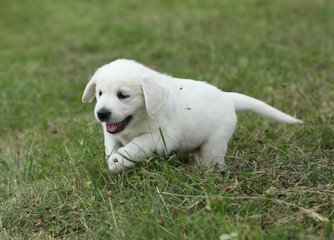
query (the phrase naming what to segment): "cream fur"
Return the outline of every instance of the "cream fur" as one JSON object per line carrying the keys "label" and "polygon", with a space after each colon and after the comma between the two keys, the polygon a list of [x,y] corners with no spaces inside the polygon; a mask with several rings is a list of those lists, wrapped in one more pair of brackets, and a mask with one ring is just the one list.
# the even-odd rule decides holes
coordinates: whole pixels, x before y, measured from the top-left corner
{"label": "cream fur", "polygon": [[[110,172],[116,173],[134,166],[138,162],[142,162],[154,152],[164,155],[171,154],[175,152],[188,152],[197,148],[201,149],[196,163],[212,167],[214,163],[223,164],[228,142],[234,131],[237,120],[236,111],[250,110],[263,117],[286,123],[302,123],[302,121],[286,114],[256,99],[241,94],[224,92],[215,87],[204,82],[176,78],[159,73],[132,60],[120,59],[100,67],[87,85],[82,98],[82,102],[91,102],[96,95],[97,101],[94,112],[97,120],[102,123],[105,143],[105,151]],[[109,123],[119,123],[131,115],[132,119],[121,132],[112,134],[107,131],[105,121]],[[110,112],[110,119],[102,121],[97,114],[102,108]],[[126,93],[129,97],[121,100],[117,95],[120,91]],[[98,96],[101,90],[102,95]]]}

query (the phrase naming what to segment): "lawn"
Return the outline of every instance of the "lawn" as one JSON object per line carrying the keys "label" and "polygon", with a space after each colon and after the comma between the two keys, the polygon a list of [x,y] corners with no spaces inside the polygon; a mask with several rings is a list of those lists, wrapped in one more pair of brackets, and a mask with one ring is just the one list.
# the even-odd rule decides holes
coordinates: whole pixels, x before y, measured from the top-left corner
{"label": "lawn", "polygon": [[[334,239],[334,44],[334,3],[326,0],[292,0],[270,1],[260,0],[156,1],[152,0],[74,1],[13,0],[0,2],[0,235],[0,239],[222,239]],[[105,162],[102,131],[93,114],[94,104],[81,104],[81,98],[85,85],[98,67],[117,58],[134,59],[154,69],[174,76],[206,81],[226,91],[235,91],[255,97],[305,121],[303,126],[282,124],[262,119],[250,113],[240,113],[237,129],[229,144],[224,171],[208,173],[197,167],[191,168],[178,156],[151,156],[144,164],[116,176],[109,173]]]}

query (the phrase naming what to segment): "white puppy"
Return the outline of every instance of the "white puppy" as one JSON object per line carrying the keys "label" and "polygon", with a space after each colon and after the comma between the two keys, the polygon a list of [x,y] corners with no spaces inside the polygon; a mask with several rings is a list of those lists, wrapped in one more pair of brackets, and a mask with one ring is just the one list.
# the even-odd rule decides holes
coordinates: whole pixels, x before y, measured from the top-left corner
{"label": "white puppy", "polygon": [[96,95],[97,101],[94,112],[97,120],[102,123],[105,143],[105,151],[109,168],[112,173],[117,173],[147,159],[154,151],[162,155],[166,155],[176,152],[189,152],[195,149],[199,149],[198,164],[206,165],[211,168],[214,163],[223,164],[228,142],[234,131],[237,120],[236,111],[251,111],[263,117],[290,124],[303,122],[286,114],[256,99],[237,93],[224,92],[215,87],[204,82],[175,78],[162,74],[131,60],[119,59],[103,66],[97,70],[87,85],[83,94],[82,102],[91,102]]}

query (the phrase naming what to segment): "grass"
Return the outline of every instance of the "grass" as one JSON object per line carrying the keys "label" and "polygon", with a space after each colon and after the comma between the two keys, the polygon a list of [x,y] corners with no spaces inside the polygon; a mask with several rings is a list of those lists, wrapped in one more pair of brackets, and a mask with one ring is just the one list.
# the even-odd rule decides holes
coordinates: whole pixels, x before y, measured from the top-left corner
{"label": "grass", "polygon": [[[0,24],[1,28],[0,61],[0,239],[51,239],[56,238],[79,239],[334,239],[333,225],[334,215],[334,89],[333,3],[324,0],[272,1],[257,0],[227,1],[152,1],[87,1],[14,1],[0,2]],[[116,175],[109,174],[103,155],[103,141],[100,126],[93,121],[93,104],[83,105],[80,100],[84,87],[97,67],[119,57],[135,59],[157,70],[176,76],[208,81],[224,90],[244,93],[263,100],[282,110],[305,120],[305,126],[289,126],[264,120],[247,113],[240,113],[238,126],[230,143],[224,171],[220,173],[207,173],[197,168],[190,168],[176,156],[165,157],[153,156],[143,164],[127,172]]]}

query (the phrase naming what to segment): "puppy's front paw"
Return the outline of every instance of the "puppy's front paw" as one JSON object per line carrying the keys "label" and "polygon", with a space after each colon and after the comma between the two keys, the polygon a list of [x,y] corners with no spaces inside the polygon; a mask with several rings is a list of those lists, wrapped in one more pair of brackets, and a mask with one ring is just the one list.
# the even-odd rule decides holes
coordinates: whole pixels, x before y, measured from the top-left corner
{"label": "puppy's front paw", "polygon": [[114,174],[118,173],[124,170],[125,168],[126,167],[122,166],[121,161],[122,161],[122,157],[117,154],[114,154],[109,157],[107,161],[109,170]]}
{"label": "puppy's front paw", "polygon": [[116,153],[110,156],[107,161],[109,170],[114,174],[118,173],[126,169],[134,166],[135,165],[134,163],[129,161],[125,159],[120,155]]}

